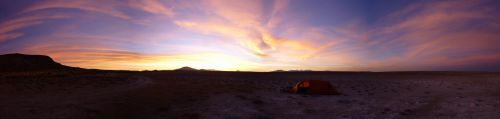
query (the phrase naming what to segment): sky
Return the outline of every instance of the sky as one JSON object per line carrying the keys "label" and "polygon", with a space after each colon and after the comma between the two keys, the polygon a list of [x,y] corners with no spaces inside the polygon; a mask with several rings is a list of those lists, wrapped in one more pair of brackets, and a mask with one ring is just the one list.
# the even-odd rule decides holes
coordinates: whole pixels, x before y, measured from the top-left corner
{"label": "sky", "polygon": [[500,71],[500,2],[493,0],[328,0],[70,0],[1,0],[0,5],[0,54],[16,53],[49,55],[56,61],[65,65],[86,68],[122,70],[166,70],[189,66],[194,68],[233,71],[237,70],[244,71],[300,70],[337,71]]}

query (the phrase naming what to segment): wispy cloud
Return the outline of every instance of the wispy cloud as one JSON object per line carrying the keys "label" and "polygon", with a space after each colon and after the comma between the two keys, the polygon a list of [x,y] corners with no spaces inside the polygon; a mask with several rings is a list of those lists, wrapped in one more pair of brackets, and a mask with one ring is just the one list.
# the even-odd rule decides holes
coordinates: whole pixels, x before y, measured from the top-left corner
{"label": "wispy cloud", "polygon": [[127,15],[119,10],[119,7],[123,6],[119,1],[111,0],[99,1],[101,0],[77,0],[73,1],[57,0],[48,0],[33,5],[24,10],[22,13],[33,12],[42,10],[57,9],[76,9],[93,12],[105,14],[116,17],[126,19],[132,19]]}
{"label": "wispy cloud", "polygon": [[174,15],[174,10],[173,12],[172,8],[167,7],[164,3],[158,0],[132,0],[130,1],[129,2],[129,6],[133,7],[134,8],[142,10],[150,13],[163,15],[168,16],[170,17]]}
{"label": "wispy cloud", "polygon": [[56,19],[67,18],[68,16],[69,15],[57,14],[38,14],[36,15],[26,15],[22,16],[0,23],[0,43],[5,41],[14,39],[20,37],[24,35],[24,33],[20,31],[17,31],[32,26],[36,25],[41,24],[45,21],[51,19]]}
{"label": "wispy cloud", "polygon": [[[231,41],[227,42],[236,42],[243,47],[247,48],[251,54],[263,58],[274,58],[278,57],[285,58],[307,58],[316,53],[320,50],[332,45],[334,43],[319,44],[312,42],[313,39],[302,37],[303,39],[297,39],[289,38],[286,36],[280,36],[271,32],[277,24],[284,24],[280,15],[286,12],[287,1],[282,0],[274,2],[272,8],[272,12],[270,13],[264,11],[264,3],[261,1],[237,2],[232,1],[210,0],[202,1],[204,10],[208,11],[205,15],[204,19],[198,19],[176,20],[175,23],[179,26],[205,34],[225,37]],[[298,32],[304,32],[303,30]]]}
{"label": "wispy cloud", "polygon": [[[488,25],[498,23],[498,16],[490,16],[495,13],[494,6],[485,5],[482,1],[471,1],[462,0],[458,1],[438,1],[412,5],[385,18],[386,21],[380,23],[378,28],[373,31],[371,35],[380,37],[371,41],[372,46],[367,46],[374,49],[373,54],[384,54],[384,52],[392,52],[396,49],[401,50],[383,58],[373,64],[379,65],[374,69],[382,69],[385,67],[396,67],[410,69],[417,67],[424,67],[419,70],[428,70],[437,67],[450,67],[457,64],[442,62],[463,62],[463,59],[476,59],[473,57],[489,57],[491,51],[498,52],[498,48],[500,35],[496,31],[500,30],[500,27]],[[468,63],[474,64],[472,61]]]}

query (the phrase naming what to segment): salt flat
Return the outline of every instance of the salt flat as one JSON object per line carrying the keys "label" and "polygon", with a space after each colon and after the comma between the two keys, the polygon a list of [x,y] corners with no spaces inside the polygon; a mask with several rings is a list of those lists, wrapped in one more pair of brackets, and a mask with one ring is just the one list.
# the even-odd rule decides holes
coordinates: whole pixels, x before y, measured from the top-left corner
{"label": "salt flat", "polygon": [[[0,74],[0,118],[150,118],[192,118],[209,119],[232,118],[255,119],[301,119],[308,118],[312,119],[323,118],[494,118],[500,116],[500,73],[476,72],[219,72],[197,71],[165,71],[143,72],[114,71],[84,70],[64,71],[25,72],[4,73]],[[285,91],[299,81],[306,79],[326,80],[333,84],[342,95],[306,95],[289,93]]]}

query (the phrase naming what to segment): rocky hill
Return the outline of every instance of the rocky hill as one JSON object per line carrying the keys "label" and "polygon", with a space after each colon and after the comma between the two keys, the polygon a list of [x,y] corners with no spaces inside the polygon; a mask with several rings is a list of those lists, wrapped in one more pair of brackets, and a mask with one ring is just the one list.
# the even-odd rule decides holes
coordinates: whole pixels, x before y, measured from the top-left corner
{"label": "rocky hill", "polygon": [[51,58],[49,56],[41,55],[33,55],[19,54],[15,53],[17,54],[10,54],[0,55],[0,71],[25,71],[46,70],[50,70],[68,68],[70,67],[68,67],[56,62]]}
{"label": "rocky hill", "polygon": [[182,67],[178,69],[175,69],[175,71],[198,71],[198,69],[193,68],[186,66]]}

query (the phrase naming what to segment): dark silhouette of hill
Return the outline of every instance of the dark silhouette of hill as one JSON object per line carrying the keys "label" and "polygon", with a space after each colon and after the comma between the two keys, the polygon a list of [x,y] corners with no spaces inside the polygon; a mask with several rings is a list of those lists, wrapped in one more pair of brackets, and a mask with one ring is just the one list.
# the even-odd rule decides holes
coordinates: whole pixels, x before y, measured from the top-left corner
{"label": "dark silhouette of hill", "polygon": [[198,69],[193,68],[186,66],[182,67],[178,69],[175,69],[175,71],[198,71]]}
{"label": "dark silhouette of hill", "polygon": [[173,70],[176,71],[194,71],[207,72],[218,71],[220,70],[210,69],[198,69],[186,66]]}
{"label": "dark silhouette of hill", "polygon": [[27,71],[46,70],[50,70],[59,69],[70,68],[54,61],[53,59],[48,56],[42,55],[31,55],[21,54],[15,53],[17,54],[8,54],[0,55],[0,71]]}

